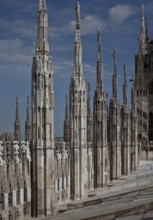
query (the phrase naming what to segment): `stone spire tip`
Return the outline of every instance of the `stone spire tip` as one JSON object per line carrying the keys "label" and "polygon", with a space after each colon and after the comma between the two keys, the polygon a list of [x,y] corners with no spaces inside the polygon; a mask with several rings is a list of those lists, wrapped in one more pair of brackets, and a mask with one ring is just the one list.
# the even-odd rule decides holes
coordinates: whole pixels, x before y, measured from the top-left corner
{"label": "stone spire tip", "polygon": [[80,3],[78,2],[77,1],[76,7],[80,7]]}
{"label": "stone spire tip", "polygon": [[141,4],[141,16],[142,24],[140,25],[144,26],[144,4]]}
{"label": "stone spire tip", "polygon": [[144,10],[144,4],[142,2],[141,7],[141,11],[143,14]]}
{"label": "stone spire tip", "polygon": [[79,25],[80,22],[80,6],[79,2],[77,2],[76,7],[76,20]]}
{"label": "stone spire tip", "polygon": [[146,41],[146,36],[145,23],[144,10],[144,6],[145,5],[141,4],[141,23],[140,38],[139,37],[140,45],[140,51],[143,53],[147,52],[146,51],[146,46],[147,48]]}
{"label": "stone spire tip", "polygon": [[46,1],[47,0],[39,0],[39,10],[47,10]]}
{"label": "stone spire tip", "polygon": [[125,62],[123,66],[124,72],[124,84],[126,84],[126,64]]}
{"label": "stone spire tip", "polygon": [[19,122],[19,110],[18,101],[19,97],[17,95],[16,97],[16,112],[15,121]]}
{"label": "stone spire tip", "polygon": [[19,97],[17,95],[16,97],[16,109],[18,109],[18,101]]}
{"label": "stone spire tip", "polygon": [[113,52],[114,66],[114,73],[116,76],[117,72],[117,65],[116,58],[117,52],[115,48],[114,47]]}
{"label": "stone spire tip", "polygon": [[101,32],[99,29],[97,34],[98,48],[98,59],[101,63],[102,56],[101,47]]}
{"label": "stone spire tip", "polygon": [[98,43],[100,46],[101,42],[101,32],[102,31],[98,30],[97,41],[98,39]]}
{"label": "stone spire tip", "polygon": [[124,68],[124,73],[126,70],[126,64],[125,62],[123,66]]}
{"label": "stone spire tip", "polygon": [[113,57],[115,61],[116,59],[116,49],[114,47],[113,52]]}

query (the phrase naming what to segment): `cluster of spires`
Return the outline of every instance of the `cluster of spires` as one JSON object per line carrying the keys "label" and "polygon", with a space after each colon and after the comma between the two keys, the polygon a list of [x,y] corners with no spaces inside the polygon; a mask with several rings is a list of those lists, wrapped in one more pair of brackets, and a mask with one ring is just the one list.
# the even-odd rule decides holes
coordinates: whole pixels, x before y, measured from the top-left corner
{"label": "cluster of spires", "polygon": [[[99,29],[98,31],[97,37],[98,45],[98,50],[97,71],[97,90],[102,91],[103,91],[103,77],[102,60],[101,33]],[[140,44],[140,51],[144,52],[146,48],[146,44],[149,40],[148,33],[148,29],[147,18],[144,17],[144,6],[142,3],[141,8],[141,23]],[[117,67],[116,54],[116,50],[115,48],[113,52],[114,66],[114,70],[112,86],[113,90],[112,93],[112,97],[116,100],[118,99],[117,78]],[[80,7],[79,2],[77,2],[76,9],[76,32],[75,41],[76,45],[81,44],[80,29]],[[18,101],[18,97],[16,97],[16,116],[14,126],[14,137],[16,140],[20,140],[20,122],[19,118]],[[126,64],[124,64],[124,75],[123,96],[123,101],[127,106],[127,90],[126,69]],[[29,96],[27,99],[27,111],[26,118],[25,129],[30,126],[30,119],[29,100]],[[39,11],[47,11],[46,2],[46,0],[39,0]],[[65,119],[68,120],[68,98],[66,94],[66,108]],[[88,83],[88,99],[90,102],[90,86]],[[82,62],[82,56],[79,59],[80,62]],[[88,107],[91,106],[88,103]],[[89,113],[90,112],[90,108],[87,109],[89,109]],[[82,55],[82,51],[81,54]]]}
{"label": "cluster of spires", "polygon": [[[32,193],[32,209],[33,215],[48,215],[54,207],[54,201],[48,202],[51,198],[49,193],[54,187],[54,177],[53,173],[55,172],[54,165],[54,141],[48,142],[45,140],[49,140],[53,139],[47,135],[54,129],[48,126],[48,118],[44,117],[42,121],[46,124],[47,131],[44,135],[40,135],[40,137],[43,137],[46,142],[44,145],[32,145],[32,158],[33,156],[32,165],[32,190],[35,189]],[[40,55],[44,62],[44,58],[49,51],[48,40],[48,35],[47,24],[45,21],[45,16],[47,16],[46,0],[39,0],[38,30],[38,34],[36,55]],[[80,92],[85,91],[84,81],[82,80],[83,76],[82,65],[82,53],[80,31],[80,8],[79,3],[77,3],[76,10],[76,33],[74,49],[75,56],[74,61],[74,77],[76,81],[80,83]],[[101,101],[101,97],[104,98],[102,104],[106,105],[106,98],[107,96],[103,88],[103,79],[101,39],[101,33],[102,32],[98,31],[97,39],[98,43],[97,77],[96,87],[96,91],[99,96],[96,100]],[[113,52],[114,70],[112,84],[112,97],[111,102],[116,109],[114,114],[116,119],[118,119],[120,109],[118,107],[118,91],[117,68],[117,54],[115,48]],[[16,97],[16,114],[14,126],[14,141],[20,141],[20,127],[19,110],[18,97]],[[140,40],[140,48],[142,53],[144,53],[146,49],[145,46],[146,43],[147,29],[145,29],[144,18],[144,10],[142,5],[142,20]],[[25,136],[26,141],[30,141],[30,127],[31,129],[30,114],[29,97],[27,97],[27,107],[25,127],[26,138]],[[123,97],[123,107],[127,107],[127,84],[126,67],[125,63],[123,68],[124,72]],[[48,90],[48,83],[44,76],[45,86],[45,93],[44,104],[46,112],[50,114]],[[120,145],[118,145],[118,139],[117,135],[120,135],[118,131],[120,129],[116,122],[115,130],[116,134],[113,142],[112,140],[112,147],[115,147],[116,153],[116,160],[119,149],[120,152]],[[73,189],[75,185],[72,188],[72,199],[80,198],[86,193],[82,192],[82,188],[84,191],[84,185],[83,188],[79,182],[80,186],[80,190]],[[87,108],[89,119],[91,119],[90,102],[90,84],[88,84],[88,89]],[[81,163],[83,169],[80,169],[79,174],[82,178],[80,183],[85,176],[84,173],[84,164],[86,168],[86,161],[84,162],[87,158],[81,157]],[[70,162],[70,166],[72,178],[72,182],[75,178],[79,180],[76,176],[74,170],[72,166],[75,164],[75,170],[78,164]],[[118,172],[120,164],[119,158],[115,165],[116,173],[112,178],[116,179],[121,176]],[[68,97],[66,94],[65,121],[67,121],[69,117],[68,114]],[[102,181],[95,176],[96,180],[94,184],[97,188],[101,186]],[[83,107],[83,104],[86,108],[86,96],[83,100],[83,94],[80,99]],[[107,117],[99,117],[96,123],[102,122],[104,118],[107,122]],[[102,126],[103,135],[105,135],[107,131],[104,122]],[[77,127],[84,132],[86,126],[82,125],[83,123],[80,123],[81,125]],[[82,147],[81,152],[81,156],[86,152],[85,147]],[[102,116],[107,116],[107,110],[100,115]],[[18,155],[19,146],[15,150],[16,155]],[[39,126],[42,126],[42,124],[37,125],[38,131],[41,131]],[[83,112],[81,116],[86,117],[86,112]],[[81,147],[78,147],[75,150],[79,151]],[[84,133],[81,133],[83,138],[85,137]],[[99,165],[95,159],[96,166]],[[91,139],[87,137],[89,143]],[[98,156],[98,151],[94,151]],[[79,186],[77,181],[76,188]],[[72,161],[73,154],[72,152],[71,157]],[[113,157],[115,154],[112,150]],[[83,142],[81,146],[82,146],[85,146]],[[107,148],[106,140],[104,141],[106,145]],[[99,170],[97,176],[100,174]],[[52,173],[52,180],[50,178]],[[53,191],[53,198],[55,192]],[[85,184],[87,179],[84,180]],[[43,32],[41,30],[43,26]],[[46,143],[49,143],[47,147]],[[107,163],[104,165],[107,167]],[[106,148],[103,152],[105,153]],[[32,137],[32,142],[34,139]],[[75,144],[79,146],[78,143]],[[73,150],[73,145],[71,147]],[[94,145],[97,147],[99,145]],[[117,145],[117,150],[115,145]],[[105,155],[106,159],[108,157]],[[41,183],[38,181],[40,179]],[[76,194],[79,192],[79,195]],[[47,205],[47,208],[44,206]],[[39,106],[35,106],[38,107],[39,110]],[[75,113],[77,114],[77,110]],[[35,112],[37,116],[37,112]],[[137,133],[135,136],[137,137]],[[106,162],[105,160],[102,161]],[[101,169],[101,162],[100,167]],[[97,172],[97,166],[96,169]]]}
{"label": "cluster of spires", "polygon": [[[139,41],[140,43],[140,48],[139,48],[142,53],[145,53],[147,47],[147,43],[149,42],[148,30],[148,26],[147,17],[144,16],[144,6],[142,3],[141,8],[141,28]],[[97,88],[101,91],[103,91],[103,76],[102,61],[101,63],[102,58],[101,39],[101,33],[99,29],[98,32],[97,36],[98,46],[98,50],[97,71]],[[115,48],[113,52],[114,66],[114,70],[112,86],[113,89],[112,94],[113,98],[116,99],[118,98],[117,79],[117,67],[116,54],[116,50]],[[18,101],[18,97],[16,97],[16,114],[14,126],[14,139],[16,140],[20,140],[20,125],[19,114]],[[76,11],[76,32],[75,43],[81,43],[80,30],[80,7],[79,2],[77,2]],[[123,101],[126,106],[127,104],[127,89],[126,68],[126,64],[124,64],[124,75],[123,96]],[[25,131],[27,127],[29,128],[31,124],[30,120],[29,97],[27,97],[27,110],[25,126]],[[46,2],[46,0],[39,0],[39,11],[47,11]],[[68,98],[66,94],[66,109],[65,118],[67,121],[68,117]],[[88,97],[90,101],[90,85],[88,85]],[[27,134],[26,136],[25,134],[26,138],[27,140]],[[82,58],[83,57],[81,57],[80,62]],[[88,107],[90,106],[88,103]]]}
{"label": "cluster of spires", "polygon": [[[148,25],[147,17],[144,16],[144,6],[145,5],[141,4],[141,26],[139,42],[139,50],[142,54],[146,53],[148,42],[149,44]],[[96,85],[98,91],[99,88],[99,91],[103,91],[103,70],[102,65],[103,67],[102,60],[101,33],[99,29],[98,32],[97,36],[98,46],[98,51],[97,70],[97,81]],[[117,66],[117,52],[115,48],[114,49],[113,53],[114,67],[114,71],[112,85],[112,98],[117,101],[118,99],[118,93]],[[76,32],[75,43],[81,43],[80,30],[80,7],[79,2],[77,2],[76,11]],[[126,66],[125,62],[123,66],[124,74],[123,94],[123,100],[125,106],[126,104],[126,107],[128,103],[128,99],[127,82]],[[80,54],[82,55],[82,50]]]}
{"label": "cluster of spires", "polygon": [[[14,135],[13,139],[16,141],[20,141],[21,132],[20,129],[20,125],[19,110],[18,97],[16,97],[16,112],[15,116],[14,129]],[[30,106],[29,95],[27,98],[27,105],[26,114],[25,129],[25,141],[30,141],[31,135],[30,136],[31,132],[31,128],[30,113]]]}

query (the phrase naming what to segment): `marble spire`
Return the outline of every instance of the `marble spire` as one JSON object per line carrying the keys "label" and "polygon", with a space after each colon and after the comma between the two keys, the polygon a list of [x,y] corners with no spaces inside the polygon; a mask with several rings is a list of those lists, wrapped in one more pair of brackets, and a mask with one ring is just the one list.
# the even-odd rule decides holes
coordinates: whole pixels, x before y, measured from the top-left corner
{"label": "marble spire", "polygon": [[25,130],[25,140],[30,142],[31,134],[31,129],[30,114],[30,108],[29,99],[29,95],[27,98],[27,108],[26,115]]}
{"label": "marble spire", "polygon": [[112,93],[112,99],[113,97],[116,101],[118,98],[118,89],[117,74],[117,67],[116,54],[116,50],[115,48],[113,52],[114,66],[114,71],[113,75],[112,90],[113,90]]}
{"label": "marble spire", "polygon": [[74,47],[74,72],[73,76],[71,80],[70,88],[70,92],[69,99],[70,97],[69,106],[70,129],[70,138],[71,152],[72,154],[70,162],[70,176],[71,180],[70,187],[70,196],[72,200],[76,199],[80,199],[84,197],[87,193],[87,188],[88,182],[87,175],[86,170],[87,172],[87,106],[86,91],[86,87],[85,78],[83,77],[82,58],[82,47],[80,33],[80,6],[78,2],[75,7],[76,21],[76,27]]}
{"label": "marble spire", "polygon": [[14,130],[14,140],[19,141],[20,141],[20,125],[19,114],[18,101],[18,97],[16,97],[16,113],[15,117]]}
{"label": "marble spire", "polygon": [[124,71],[124,78],[123,91],[123,103],[126,107],[128,104],[128,97],[126,96],[128,96],[127,92],[128,94],[127,87],[127,78],[126,69],[126,65],[125,62],[123,67]]}
{"label": "marble spire", "polygon": [[69,112],[68,103],[68,96],[66,93],[65,98],[66,104],[65,108],[65,112],[64,127],[64,140],[65,142],[69,142],[70,141],[69,138],[69,115],[68,110]]}
{"label": "marble spire", "polygon": [[32,135],[31,139],[32,159],[32,187],[36,190],[31,192],[32,200],[32,206],[31,211],[33,217],[38,217],[47,216],[54,212],[54,100],[53,77],[53,68],[52,59],[49,55],[48,30],[48,16],[46,4],[46,0],[40,0],[39,3],[37,30],[36,55],[33,59],[32,70]]}
{"label": "marble spire", "polygon": [[39,0],[39,10],[47,10],[46,4],[46,0]]}
{"label": "marble spire", "polygon": [[40,0],[39,4],[38,17],[37,35],[37,39],[36,50],[37,54],[48,54],[49,52],[48,34],[48,16],[47,12],[46,1],[44,0]]}
{"label": "marble spire", "polygon": [[101,93],[103,89],[103,79],[102,81],[103,76],[102,61],[102,51],[101,47],[102,49],[101,44],[101,33],[98,29],[97,39],[98,43],[98,53],[97,68],[97,91],[98,89]]}
{"label": "marble spire", "polygon": [[76,17],[76,31],[75,35],[74,52],[74,76],[78,76],[79,78],[83,75],[82,60],[82,46],[81,42],[80,25],[80,6],[78,2],[77,1],[76,9],[75,7]]}
{"label": "marble spire", "polygon": [[76,41],[80,41],[80,6],[79,2],[77,2],[75,10],[76,14],[76,30],[78,30],[78,32],[76,34]]}
{"label": "marble spire", "polygon": [[142,3],[141,8],[141,26],[140,35],[139,44],[139,48],[140,52],[145,53],[146,51],[146,36],[145,23],[144,10],[144,6]]}

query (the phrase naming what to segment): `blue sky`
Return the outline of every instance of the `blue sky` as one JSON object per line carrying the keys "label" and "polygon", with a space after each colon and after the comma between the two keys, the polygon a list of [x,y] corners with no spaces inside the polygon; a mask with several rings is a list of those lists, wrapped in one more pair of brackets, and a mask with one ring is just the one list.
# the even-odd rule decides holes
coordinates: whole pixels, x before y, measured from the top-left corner
{"label": "blue sky", "polygon": [[[118,84],[120,100],[122,100],[123,66],[124,61],[127,65],[127,74],[129,79],[134,72],[134,56],[138,50],[138,39],[140,31],[140,4],[143,2],[139,0],[118,0],[114,1],[102,0],[80,0],[81,14],[81,30],[83,50],[83,68],[86,81],[91,83],[91,94],[92,98],[95,87],[97,52],[97,30],[102,29],[102,52],[104,71],[104,81],[105,89],[111,97],[112,85],[113,61],[112,56],[113,48],[117,49],[118,76],[119,82]],[[31,94],[31,72],[32,58],[35,54],[36,32],[37,22],[38,0],[10,0],[4,1],[0,0],[0,104],[0,133],[4,131],[13,131],[15,112],[15,97],[19,95],[19,102],[21,125],[22,134],[24,134],[24,126],[26,111],[26,96]],[[75,31],[74,26],[76,1],[72,0],[47,0],[48,13],[49,19],[49,32],[50,54],[53,58],[54,68],[55,109],[55,136],[62,136],[63,132],[63,126],[65,103],[65,95],[69,90],[70,79],[73,74],[73,47]],[[148,17],[149,34],[151,39],[153,33],[151,21],[153,19],[153,4],[152,0],[144,0],[145,9],[145,13]]]}

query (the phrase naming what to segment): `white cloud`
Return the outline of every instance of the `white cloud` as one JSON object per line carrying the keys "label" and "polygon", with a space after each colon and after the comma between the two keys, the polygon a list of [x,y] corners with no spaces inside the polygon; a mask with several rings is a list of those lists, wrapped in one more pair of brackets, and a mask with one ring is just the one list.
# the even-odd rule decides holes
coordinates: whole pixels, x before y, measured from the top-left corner
{"label": "white cloud", "polygon": [[106,22],[103,20],[97,15],[87,15],[84,17],[85,18],[81,20],[81,25],[82,35],[86,35],[96,33],[98,29],[104,29],[106,25]]}
{"label": "white cloud", "polygon": [[54,63],[54,71],[55,77],[56,77],[64,79],[70,79],[71,75],[72,77],[73,69],[73,60],[72,62],[70,61],[61,61],[59,62],[60,61]]}
{"label": "white cloud", "polygon": [[8,8],[15,9],[18,14],[21,13],[26,12],[30,13],[34,10],[33,8],[33,4],[27,4],[27,1],[15,0],[9,0],[5,1],[0,1],[0,5],[1,7],[5,7],[6,6]]}
{"label": "white cloud", "polygon": [[96,76],[96,65],[93,65],[85,63],[83,65],[83,69],[86,77],[88,78],[92,78],[93,79],[94,78],[95,80]]}
{"label": "white cloud", "polygon": [[[86,15],[85,17],[81,19],[81,35],[87,35],[91,34],[96,33],[98,29],[104,29],[106,25],[106,22],[97,15]],[[75,32],[75,20],[72,20],[66,24],[62,26],[57,26],[55,27],[51,26],[49,30],[49,32],[52,38],[57,37],[64,37]]]}
{"label": "white cloud", "polygon": [[126,20],[136,12],[134,7],[128,4],[124,5],[118,4],[116,6],[112,7],[109,11],[109,15],[108,22],[109,24],[114,26],[118,25],[122,23]]}
{"label": "white cloud", "polygon": [[[137,12],[137,9],[133,6],[129,4],[118,4],[108,10],[108,15],[105,19],[99,15],[92,14],[88,14],[84,16],[81,20],[81,35],[90,35],[97,32],[97,29],[101,29],[103,30],[108,27],[112,26],[112,27],[121,25],[124,22]],[[60,37],[64,36],[64,37],[75,32],[75,20],[72,20],[66,24],[62,26],[56,26],[50,28],[50,31],[51,37]]]}
{"label": "white cloud", "polygon": [[[69,61],[71,60],[67,61],[63,61],[54,63],[54,71],[55,77],[63,79],[70,79],[73,75],[73,61]],[[91,65],[87,63],[83,63],[83,70],[85,77],[87,77],[89,79],[95,79],[96,75],[96,67],[95,65]]]}
{"label": "white cloud", "polygon": [[[117,5],[111,8],[108,12],[108,17],[104,19],[100,15],[90,14],[85,15],[81,20],[81,35],[89,35],[97,33],[97,29],[101,29],[103,30],[109,26],[115,26],[120,24],[127,20],[129,17],[135,13],[135,8],[132,6],[128,4],[124,5],[118,4]],[[25,19],[20,19],[10,20],[0,19],[0,22],[1,32],[4,32],[11,36],[15,34],[17,36],[23,38],[35,39],[37,30],[36,29],[36,21],[32,22],[31,20]],[[71,34],[74,34],[75,30],[75,20],[72,20],[62,25],[51,25],[49,28],[49,35],[52,39],[65,37]],[[63,17],[63,22],[67,20],[64,15],[71,12],[67,11],[65,13],[64,9],[59,17]],[[60,24],[62,24],[61,21]]]}
{"label": "white cloud", "polygon": [[55,27],[51,26],[49,29],[49,32],[52,38],[57,37],[64,37],[72,33],[74,33],[74,25],[73,21],[70,21],[69,23],[59,27],[60,26],[53,26]]}
{"label": "white cloud", "polygon": [[28,20],[16,19],[18,20],[12,20],[0,19],[0,26],[2,30],[3,31],[4,31],[9,34],[13,34],[17,35],[21,37],[35,37],[36,35],[36,24]]}
{"label": "white cloud", "polygon": [[5,64],[29,64],[30,61],[31,63],[32,58],[32,54],[31,47],[26,45],[25,42],[22,41],[18,38],[14,38],[16,39],[8,39],[0,40],[0,51],[3,51],[0,54],[0,63],[4,65]]}

